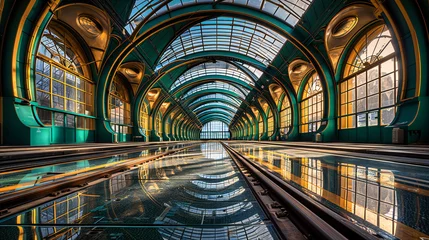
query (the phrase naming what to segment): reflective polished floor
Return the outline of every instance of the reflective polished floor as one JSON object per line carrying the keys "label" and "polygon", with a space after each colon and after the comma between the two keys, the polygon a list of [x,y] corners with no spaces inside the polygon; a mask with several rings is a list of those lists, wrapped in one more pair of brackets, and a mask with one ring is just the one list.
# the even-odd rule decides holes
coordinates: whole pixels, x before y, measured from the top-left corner
{"label": "reflective polished floor", "polygon": [[237,168],[219,143],[202,143],[187,150],[142,165],[137,169],[122,173],[86,189],[51,201],[0,221],[0,239],[168,239],[278,239],[278,235]]}
{"label": "reflective polished floor", "polygon": [[170,150],[180,148],[185,146],[185,144],[173,144],[160,147],[150,147],[142,151],[118,154],[107,157],[97,157],[64,163],[42,166],[44,167],[29,167],[25,169],[10,171],[0,171],[0,197],[3,194],[51,183],[61,179],[64,179],[68,177],[100,170],[106,168],[131,160],[145,157],[161,153]]}
{"label": "reflective polished floor", "polygon": [[429,237],[429,168],[361,158],[341,156],[304,149],[290,148],[281,146],[262,144],[246,144],[233,142],[228,144],[247,157],[313,198],[338,213],[349,218],[364,229],[383,230],[390,239],[394,236],[401,239],[420,239],[420,237]]}

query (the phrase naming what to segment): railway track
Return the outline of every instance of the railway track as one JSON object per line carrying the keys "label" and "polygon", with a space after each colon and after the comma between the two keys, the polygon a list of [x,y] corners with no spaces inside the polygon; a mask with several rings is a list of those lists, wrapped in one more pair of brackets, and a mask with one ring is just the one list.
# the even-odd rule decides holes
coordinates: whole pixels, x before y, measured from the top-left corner
{"label": "railway track", "polygon": [[84,159],[88,160],[92,160],[111,156],[136,152],[153,149],[159,147],[182,145],[182,143],[163,143],[161,144],[152,144],[122,148],[120,149],[115,148],[111,149],[103,149],[99,151],[88,151],[90,152],[82,151],[77,152],[73,151],[69,153],[39,157],[38,156],[11,160],[4,160],[0,161],[0,174],[3,173],[17,171],[34,168],[41,167],[49,165],[62,164]]}
{"label": "railway track", "polygon": [[[340,215],[316,201],[271,173],[262,167],[254,163],[226,144],[221,143],[231,157],[236,163],[244,174],[251,178],[254,183],[261,185],[264,191],[256,194],[259,199],[261,195],[268,195],[276,200],[278,210],[275,215],[271,214],[272,221],[276,224],[278,232],[281,232],[284,238],[289,238],[287,233],[280,226],[282,218],[287,218],[299,229],[306,239],[383,239],[383,236],[376,233],[373,234],[361,228],[348,219]],[[261,204],[267,206],[267,204],[263,203]]]}

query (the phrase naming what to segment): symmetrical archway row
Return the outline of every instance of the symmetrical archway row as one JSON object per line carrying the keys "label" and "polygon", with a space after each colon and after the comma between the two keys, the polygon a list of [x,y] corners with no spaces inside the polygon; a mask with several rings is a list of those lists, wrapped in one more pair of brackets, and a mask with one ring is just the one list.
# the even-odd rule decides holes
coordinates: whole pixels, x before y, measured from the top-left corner
{"label": "symmetrical archway row", "polygon": [[[405,141],[425,141],[424,123],[428,118],[420,110],[427,95],[427,70],[422,67],[426,64],[427,28],[418,14],[409,14],[419,9],[418,3],[405,5],[389,2],[372,4],[352,3],[338,3],[329,17],[315,24],[318,13],[326,10],[320,1],[300,0],[293,4],[288,2],[262,1],[239,1],[217,2],[197,1],[178,4],[174,1],[161,1],[153,5],[150,1],[135,1],[110,9],[88,4],[70,4],[60,1],[48,6],[42,1],[29,2],[24,14],[6,16],[12,21],[20,24],[17,28],[27,30],[15,33],[2,17],[1,22],[10,33],[2,43],[3,47],[11,46],[14,52],[3,54],[3,60],[8,59],[12,66],[5,66],[2,75],[6,81],[3,91],[3,109],[13,114],[3,123],[15,125],[29,136],[26,141],[30,144],[50,144],[55,143],[129,141],[133,140],[152,141],[228,138],[247,140],[314,140],[316,135],[324,141],[392,142],[392,129],[396,127],[408,132]],[[5,6],[11,8],[11,13],[23,11],[12,6]],[[34,37],[26,38],[25,32]],[[220,132],[212,135],[208,132]]]}

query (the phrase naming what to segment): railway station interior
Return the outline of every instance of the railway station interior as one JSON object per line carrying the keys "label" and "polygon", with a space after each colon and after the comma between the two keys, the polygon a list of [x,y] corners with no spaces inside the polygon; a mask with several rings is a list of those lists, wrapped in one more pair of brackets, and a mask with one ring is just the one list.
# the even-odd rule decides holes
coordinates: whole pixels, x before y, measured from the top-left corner
{"label": "railway station interior", "polygon": [[149,239],[381,239],[429,240],[429,0],[0,0],[0,240]]}

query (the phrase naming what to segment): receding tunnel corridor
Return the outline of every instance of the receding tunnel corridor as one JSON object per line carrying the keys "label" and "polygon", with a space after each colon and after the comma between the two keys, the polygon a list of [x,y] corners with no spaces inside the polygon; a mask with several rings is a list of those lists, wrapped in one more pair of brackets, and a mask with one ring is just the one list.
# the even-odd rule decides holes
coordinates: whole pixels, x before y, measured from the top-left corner
{"label": "receding tunnel corridor", "polygon": [[429,67],[429,0],[79,0],[0,0],[0,239],[37,240],[218,239],[379,240],[413,239],[429,240]]}

